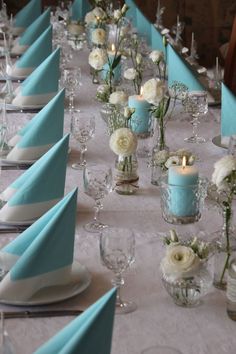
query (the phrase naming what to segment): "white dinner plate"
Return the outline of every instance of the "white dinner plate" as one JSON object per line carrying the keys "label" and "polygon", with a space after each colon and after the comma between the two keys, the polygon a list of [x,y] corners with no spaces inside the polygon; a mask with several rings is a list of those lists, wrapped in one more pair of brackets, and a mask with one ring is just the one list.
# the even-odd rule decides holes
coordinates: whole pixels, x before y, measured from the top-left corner
{"label": "white dinner plate", "polygon": [[[1,221],[0,219],[0,223],[1,225],[12,226],[29,226],[33,224],[37,219],[38,221],[38,218],[35,219],[22,221],[7,221],[9,222]],[[2,200],[1,199],[1,203],[5,203],[5,204],[7,203]]]}
{"label": "white dinner plate", "polygon": [[37,160],[13,160],[5,159],[1,159],[1,161],[0,159],[1,163],[11,165],[30,165],[34,164]]}
{"label": "white dinner plate", "polygon": [[29,111],[33,110],[37,111],[35,110],[40,110],[46,105],[33,105],[21,106],[17,106],[10,103],[7,103],[6,106],[6,110],[13,111],[17,111],[22,112],[20,111],[25,111],[29,110]]}
{"label": "white dinner plate", "polygon": [[229,147],[221,143],[221,135],[217,135],[219,136],[215,136],[212,140],[212,142],[215,146],[226,149]]}
{"label": "white dinner plate", "polygon": [[32,298],[27,301],[14,301],[5,299],[1,299],[0,303],[11,305],[22,306],[29,306],[44,305],[59,302],[70,298],[82,292],[90,285],[91,281],[91,276],[89,272],[86,267],[75,261],[72,266],[72,275],[73,281],[68,283],[69,284],[53,286],[44,288],[40,290],[35,294],[34,294]]}

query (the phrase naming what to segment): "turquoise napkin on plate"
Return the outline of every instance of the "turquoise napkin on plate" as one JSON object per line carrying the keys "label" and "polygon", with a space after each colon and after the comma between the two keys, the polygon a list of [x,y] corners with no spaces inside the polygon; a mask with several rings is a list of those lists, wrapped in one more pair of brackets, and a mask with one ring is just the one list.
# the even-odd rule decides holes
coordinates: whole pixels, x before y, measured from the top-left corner
{"label": "turquoise napkin on plate", "polygon": [[85,16],[87,12],[89,12],[92,8],[88,0],[74,0],[72,5],[71,6],[70,10],[71,16],[70,15],[71,20],[76,21],[83,21]]}
{"label": "turquoise napkin on plate", "polygon": [[34,117],[27,125],[20,130],[19,135],[19,141],[6,157],[7,160],[19,161],[23,160],[30,161],[30,160],[34,161],[41,157],[45,153],[49,150],[51,146],[61,139],[63,135],[64,123],[64,109],[65,89],[63,89],[37,114]]}
{"label": "turquoise napkin on plate", "polygon": [[34,69],[38,66],[51,54],[52,50],[52,26],[49,26],[38,38],[28,49],[22,56],[15,64],[17,68],[30,68]]}
{"label": "turquoise napkin on plate", "polygon": [[[55,246],[57,249],[57,238],[60,240],[65,239],[69,244],[68,251],[70,250],[69,256],[66,258],[72,259],[71,249],[73,248],[74,240],[73,238],[75,230],[77,199],[77,189],[75,189],[68,194],[59,202],[16,238],[11,242],[0,250],[0,267],[6,271],[9,271],[28,248],[36,239],[38,237],[48,238],[50,241],[50,237],[55,238]],[[60,262],[59,258],[56,262]],[[66,239],[64,236],[66,233]],[[61,253],[59,248],[59,253]]]}
{"label": "turquoise napkin on plate", "polygon": [[188,88],[189,91],[204,91],[206,90],[202,84],[200,82],[196,75],[186,62],[174,49],[170,44],[168,44],[167,49],[167,56],[168,78],[168,84],[169,88],[175,81],[185,84]]}
{"label": "turquoise napkin on plate", "polygon": [[137,25],[137,14],[136,7],[137,7],[134,1],[132,0],[125,0],[126,5],[130,7],[129,8],[126,14],[126,17],[130,19],[134,27],[138,26]]}
{"label": "turquoise napkin on plate", "polygon": [[19,39],[18,42],[21,45],[25,45],[30,46],[49,26],[50,24],[50,8],[49,8],[41,14],[27,29]]}
{"label": "turquoise napkin on plate", "polygon": [[221,138],[226,137],[226,138],[236,134],[236,97],[234,93],[224,84],[222,83],[222,93],[221,118]]}
{"label": "turquoise napkin on plate", "polygon": [[111,354],[111,349],[112,335],[114,318],[116,295],[116,289],[112,289],[103,296],[83,313],[74,320],[41,347],[33,353],[36,354],[80,354]]}
{"label": "turquoise napkin on plate", "polygon": [[40,16],[42,7],[41,0],[32,0],[18,12],[14,18],[13,27],[13,31],[18,28],[23,30],[21,31],[23,31],[33,22]]}
{"label": "turquoise napkin on plate", "polygon": [[[54,205],[63,197],[64,193],[66,170],[68,155],[69,135],[67,135],[58,142],[29,169],[7,188],[2,194],[6,196],[7,202],[0,211],[0,221],[10,223],[22,223],[37,219]],[[10,198],[8,199],[9,194]]]}
{"label": "turquoise napkin on plate", "polygon": [[9,272],[0,283],[0,302],[5,300],[8,302],[16,301],[20,302],[30,300],[38,291],[48,287],[67,284],[73,279],[73,269],[72,269],[74,249],[74,241],[76,220],[77,198],[77,189],[75,189],[48,213],[41,218],[37,225],[32,227],[20,236],[20,240],[6,247],[5,252],[18,257]]}
{"label": "turquoise napkin on plate", "polygon": [[154,25],[151,25],[151,46],[152,50],[157,50],[162,51],[165,55],[165,48],[163,42],[163,37],[160,32],[156,29]]}
{"label": "turquoise napkin on plate", "polygon": [[151,24],[150,22],[141,11],[137,8],[136,7],[137,19],[137,29],[139,34],[145,36],[145,38],[147,42],[148,45],[151,45]]}

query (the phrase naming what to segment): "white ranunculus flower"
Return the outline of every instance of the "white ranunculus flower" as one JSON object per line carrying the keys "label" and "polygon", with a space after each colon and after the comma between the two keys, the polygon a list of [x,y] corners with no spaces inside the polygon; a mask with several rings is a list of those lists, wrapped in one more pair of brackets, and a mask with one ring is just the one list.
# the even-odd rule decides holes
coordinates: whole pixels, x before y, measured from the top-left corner
{"label": "white ranunculus flower", "polygon": [[86,24],[90,24],[96,22],[96,18],[93,12],[93,11],[89,12],[88,12],[85,17],[85,22]]}
{"label": "white ranunculus flower", "polygon": [[106,14],[104,10],[103,9],[99,7],[95,7],[92,12],[93,12],[93,13],[95,17],[96,18],[98,18],[102,19],[106,18]]}
{"label": "white ranunculus flower", "polygon": [[199,258],[190,247],[185,246],[176,244],[178,245],[173,245],[167,246],[166,253],[165,257],[161,260],[161,266],[162,272],[166,275],[171,275],[174,277],[190,276],[192,274],[197,271],[201,263]]}
{"label": "white ranunculus flower", "polygon": [[143,86],[143,96],[146,101],[153,105],[158,106],[158,105],[163,97],[164,97],[165,91],[165,86],[163,82],[161,80],[157,79],[149,79]]}
{"label": "white ranunculus flower", "polygon": [[106,53],[103,49],[99,48],[95,48],[97,49],[93,49],[89,55],[89,60],[88,58],[89,64],[90,66],[96,70],[102,70],[103,67],[107,61],[107,57]]}
{"label": "white ranunculus flower", "polygon": [[111,135],[109,144],[111,149],[116,155],[120,155],[125,157],[128,156],[132,155],[136,150],[137,146],[137,138],[135,134],[128,128],[120,128],[116,130],[115,130],[113,134]]}
{"label": "white ranunculus flower", "polygon": [[92,31],[92,34],[91,39],[93,43],[99,45],[103,45],[105,43],[106,39],[106,32],[105,30],[101,28],[97,28]]}
{"label": "white ranunculus flower", "polygon": [[169,169],[172,166],[181,165],[182,161],[182,159],[181,159],[177,156],[172,156],[170,157],[169,157],[165,163],[165,167]]}
{"label": "white ranunculus flower", "polygon": [[167,150],[163,150],[156,152],[154,158],[155,163],[158,164],[164,164],[168,158],[169,156],[169,154]]}
{"label": "white ranunculus flower", "polygon": [[162,51],[155,50],[153,51],[149,54],[149,58],[155,63],[157,63],[164,59],[164,55]]}
{"label": "white ranunculus flower", "polygon": [[123,91],[116,91],[111,94],[109,99],[109,103],[116,105],[118,104],[124,106],[127,104],[128,98],[127,94]]}
{"label": "white ranunculus flower", "polygon": [[231,174],[233,170],[236,170],[236,158],[230,155],[226,155],[228,156],[225,156],[219,160],[214,164],[214,171],[212,177],[212,182],[216,185],[218,189],[220,189],[224,188],[224,179]]}
{"label": "white ranunculus flower", "polygon": [[136,76],[137,78],[138,72],[133,68],[128,68],[130,69],[126,69],[124,72],[124,78],[128,80],[135,80]]}

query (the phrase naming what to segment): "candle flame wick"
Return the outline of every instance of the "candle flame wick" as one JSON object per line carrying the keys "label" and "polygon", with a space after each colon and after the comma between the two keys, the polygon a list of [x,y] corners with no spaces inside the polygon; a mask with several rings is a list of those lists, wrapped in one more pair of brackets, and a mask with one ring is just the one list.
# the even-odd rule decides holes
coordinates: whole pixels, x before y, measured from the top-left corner
{"label": "candle flame wick", "polygon": [[186,165],[186,156],[183,156],[182,163],[182,168],[185,169]]}

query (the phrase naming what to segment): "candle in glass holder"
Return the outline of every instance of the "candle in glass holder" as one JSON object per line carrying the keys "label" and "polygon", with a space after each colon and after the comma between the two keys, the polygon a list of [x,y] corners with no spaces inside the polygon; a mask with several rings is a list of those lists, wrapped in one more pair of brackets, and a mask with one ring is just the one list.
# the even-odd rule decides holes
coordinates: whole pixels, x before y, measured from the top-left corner
{"label": "candle in glass holder", "polygon": [[[115,83],[119,82],[121,78],[121,60],[113,70],[113,74],[112,81]],[[112,64],[116,56],[116,58],[121,54],[118,52],[116,52],[116,49],[114,44],[112,44],[111,49],[108,53],[109,62]],[[106,80],[107,75],[109,71],[109,64],[107,63],[103,66],[102,75],[103,80]]]}
{"label": "candle in glass holder", "polygon": [[170,167],[168,173],[169,195],[169,206],[170,212],[174,215],[178,217],[184,217],[193,216],[199,213],[197,200],[196,189],[198,185],[198,170],[193,166],[186,166],[186,158],[184,155],[182,166],[174,166]]}
{"label": "candle in glass holder", "polygon": [[134,95],[129,97],[128,102],[128,106],[131,108],[135,108],[135,111],[132,116],[130,123],[131,128],[134,133],[139,134],[145,134],[149,133],[150,119],[150,104],[143,98],[142,93],[142,89],[141,87],[140,95]]}

